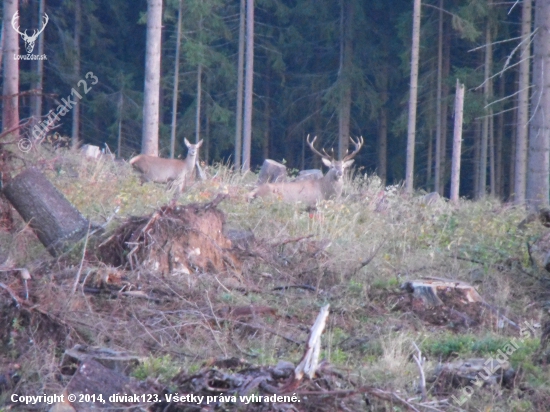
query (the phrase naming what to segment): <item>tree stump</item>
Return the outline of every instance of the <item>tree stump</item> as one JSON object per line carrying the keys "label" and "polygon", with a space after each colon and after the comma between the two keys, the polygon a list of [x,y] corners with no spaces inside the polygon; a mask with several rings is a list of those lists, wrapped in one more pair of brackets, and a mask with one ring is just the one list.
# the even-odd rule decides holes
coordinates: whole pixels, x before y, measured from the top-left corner
{"label": "tree stump", "polygon": [[258,184],[280,182],[286,180],[286,167],[282,164],[270,159],[266,159],[263,164],[261,169],[259,173]]}
{"label": "tree stump", "polygon": [[296,181],[309,180],[315,180],[320,179],[324,176],[323,175],[322,171],[318,169],[311,169],[307,170],[303,170],[299,172],[297,176],[294,180]]}
{"label": "tree stump", "polygon": [[28,223],[47,250],[55,257],[67,250],[70,246],[81,239],[86,233],[90,223],[46,178],[37,168],[29,168],[18,175],[10,181],[2,192],[22,217]]}

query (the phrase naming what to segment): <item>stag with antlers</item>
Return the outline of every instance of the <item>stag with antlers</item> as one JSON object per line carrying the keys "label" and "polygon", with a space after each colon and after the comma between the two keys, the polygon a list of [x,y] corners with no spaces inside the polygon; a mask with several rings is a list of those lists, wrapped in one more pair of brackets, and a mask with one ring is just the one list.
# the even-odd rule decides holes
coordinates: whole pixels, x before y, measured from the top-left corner
{"label": "stag with antlers", "polygon": [[301,202],[310,206],[314,206],[319,200],[326,200],[340,197],[343,189],[343,177],[345,169],[351,166],[354,161],[353,158],[360,150],[364,142],[361,136],[355,141],[350,137],[351,142],[356,146],[352,153],[348,153],[342,160],[336,160],[323,149],[322,153],[315,149],[314,145],[317,137],[310,141],[309,134],[306,140],[312,151],[321,157],[323,164],[330,169],[321,179],[313,180],[307,180],[284,183],[268,183],[260,186],[248,195],[250,199],[257,197],[274,197],[290,203]]}

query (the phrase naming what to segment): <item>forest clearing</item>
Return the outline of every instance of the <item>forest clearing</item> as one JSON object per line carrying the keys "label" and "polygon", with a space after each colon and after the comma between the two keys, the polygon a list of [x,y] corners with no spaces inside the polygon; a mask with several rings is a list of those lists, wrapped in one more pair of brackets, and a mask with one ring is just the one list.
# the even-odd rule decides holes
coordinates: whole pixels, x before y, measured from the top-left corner
{"label": "forest clearing", "polygon": [[238,0],[1,0],[2,111],[0,133],[0,411],[88,412],[94,410],[169,412],[260,411],[294,412],[369,411],[548,411],[550,402],[550,273],[550,1],[438,0]]}
{"label": "forest clearing", "polygon": [[[282,410],[313,411],[356,410],[545,410],[549,398],[547,337],[545,307],[549,293],[544,259],[550,247],[548,221],[528,217],[523,209],[492,199],[454,203],[420,193],[408,197],[399,186],[384,188],[377,176],[356,175],[345,180],[342,198],[318,203],[316,210],[271,199],[247,202],[247,193],[256,186],[257,174],[239,174],[222,165],[206,167],[207,180],[197,182],[178,196],[159,183],[141,183],[129,163],[91,159],[64,149],[51,153],[45,149],[29,153],[55,187],[96,227],[106,224],[104,231],[89,235],[54,259],[9,204],[3,202],[1,244],[5,269],[0,274],[1,335],[0,400],[5,410],[89,410],[91,403],[56,405],[21,405],[10,401],[11,395],[102,394],[105,407],[158,411],[231,410]],[[319,362],[313,377],[293,381],[294,370],[307,349],[308,334],[322,306],[330,306],[321,338]],[[263,397],[294,395],[301,402],[263,402]],[[157,394],[158,398],[128,398],[121,395]]]}

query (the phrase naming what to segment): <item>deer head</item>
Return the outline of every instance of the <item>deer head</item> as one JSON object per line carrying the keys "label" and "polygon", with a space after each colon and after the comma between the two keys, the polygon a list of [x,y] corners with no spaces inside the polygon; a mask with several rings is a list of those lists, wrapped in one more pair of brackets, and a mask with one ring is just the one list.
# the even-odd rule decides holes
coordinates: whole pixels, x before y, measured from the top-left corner
{"label": "deer head", "polygon": [[48,23],[49,19],[48,15],[45,12],[42,19],[43,21],[43,27],[39,30],[34,29],[32,35],[30,36],[26,34],[26,29],[23,33],[19,29],[19,23],[18,25],[19,17],[18,10],[11,19],[12,26],[17,33],[20,34],[25,43],[25,47],[28,54],[32,53],[34,48],[35,42],[38,37],[43,31]]}
{"label": "deer head", "polygon": [[188,153],[186,159],[185,159],[188,163],[191,168],[193,168],[195,164],[197,153],[203,142],[203,140],[201,140],[196,144],[192,144],[185,138],[184,137],[184,142],[188,149]]}
{"label": "deer head", "polygon": [[[306,140],[312,151],[321,157],[323,164],[329,168],[329,170],[323,178],[330,182],[333,181],[342,182],[344,171],[353,164],[355,155],[359,152],[364,142],[363,138],[359,137],[355,142],[350,136],[350,141],[354,144],[355,150],[351,153],[348,151],[342,160],[335,160],[335,158],[327,153],[323,147],[322,153],[315,149],[314,144],[317,138],[317,136],[310,142],[310,136],[308,135]],[[340,187],[336,189],[341,191],[341,184]]]}

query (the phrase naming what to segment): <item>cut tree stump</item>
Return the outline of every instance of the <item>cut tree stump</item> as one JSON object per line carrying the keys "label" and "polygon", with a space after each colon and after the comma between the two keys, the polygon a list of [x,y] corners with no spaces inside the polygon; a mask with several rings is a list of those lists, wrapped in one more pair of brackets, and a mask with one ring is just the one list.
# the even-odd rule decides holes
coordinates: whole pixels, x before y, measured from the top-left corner
{"label": "cut tree stump", "polygon": [[318,169],[311,169],[307,170],[304,170],[300,171],[294,181],[311,180],[315,180],[320,179],[324,176],[323,175],[322,171]]}
{"label": "cut tree stump", "polygon": [[259,173],[258,184],[280,182],[285,181],[287,176],[286,167],[282,164],[270,159],[266,159],[263,164],[261,169]]}
{"label": "cut tree stump", "polygon": [[46,178],[37,168],[29,168],[12,179],[4,188],[3,193],[21,216],[28,223],[47,250],[55,257],[59,255],[85,236],[89,226],[89,222]]}
{"label": "cut tree stump", "polygon": [[411,294],[410,309],[427,322],[438,325],[448,325],[454,328],[461,327],[468,328],[490,322],[494,322],[501,328],[507,325],[515,329],[520,329],[517,324],[502,314],[502,311],[486,303],[473,286],[465,282],[455,280],[431,277],[427,277],[406,282],[400,288]]}

